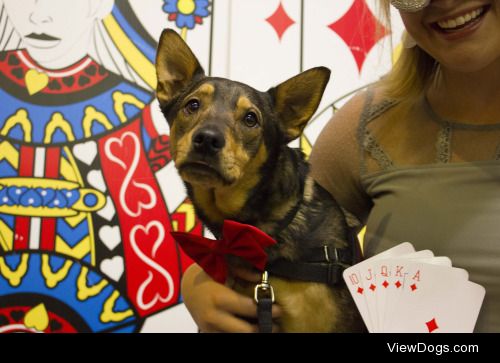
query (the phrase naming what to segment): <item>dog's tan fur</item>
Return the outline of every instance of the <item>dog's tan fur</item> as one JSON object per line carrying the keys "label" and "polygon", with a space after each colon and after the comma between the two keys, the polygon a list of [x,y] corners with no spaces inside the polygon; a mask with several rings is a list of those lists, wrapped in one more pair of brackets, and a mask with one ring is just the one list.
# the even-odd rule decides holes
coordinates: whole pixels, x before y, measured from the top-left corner
{"label": "dog's tan fur", "polygon": [[[300,136],[306,124],[317,108],[329,77],[329,71],[324,68],[311,69],[283,83],[266,93],[261,93],[245,85],[225,79],[205,77],[196,57],[175,32],[166,30],[162,35],[157,57],[158,99],[171,128],[171,150],[173,158],[198,214],[215,235],[219,235],[223,220],[230,219],[252,224],[278,239],[278,245],[268,250],[270,261],[283,258],[293,261],[300,261],[303,249],[325,245],[344,247],[347,243],[340,244],[347,230],[343,216],[335,202],[305,172],[307,166],[301,155],[285,146],[288,142]],[[283,331],[292,332],[316,331],[321,332],[357,330],[361,326],[346,287],[333,288],[325,284],[297,281],[271,276],[270,280],[275,292],[276,299],[284,311],[280,324]],[[242,281],[234,281],[234,288],[253,297],[253,287]],[[297,205],[299,206],[290,223],[282,228],[281,223]],[[210,142],[198,138],[199,134],[210,135]],[[242,263],[231,258],[229,263]],[[317,225],[317,229],[312,229],[311,225]]]}

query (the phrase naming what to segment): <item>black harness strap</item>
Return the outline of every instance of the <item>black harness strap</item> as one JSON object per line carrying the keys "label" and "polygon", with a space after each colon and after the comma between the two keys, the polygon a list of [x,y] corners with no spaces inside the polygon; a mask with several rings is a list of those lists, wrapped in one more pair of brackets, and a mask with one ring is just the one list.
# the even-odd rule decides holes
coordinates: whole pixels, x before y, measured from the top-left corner
{"label": "black harness strap", "polygon": [[347,248],[342,248],[338,249],[327,246],[309,249],[303,257],[309,262],[294,262],[283,259],[276,260],[271,264],[266,267],[268,271],[264,271],[262,278],[262,282],[255,287],[255,291],[254,298],[257,304],[257,312],[259,331],[261,333],[272,333],[272,305],[274,302],[274,293],[272,287],[269,283],[267,273],[269,272],[274,275],[294,280],[323,283],[332,286],[336,285],[342,282],[342,274],[345,268],[353,264],[354,250]]}
{"label": "black harness strap", "polygon": [[342,263],[347,265],[351,265],[353,263],[354,251],[348,247],[342,248],[335,248],[328,246],[323,246],[321,247],[311,248],[305,251],[301,259],[310,263],[319,262],[335,262]]}
{"label": "black harness strap", "polygon": [[339,284],[342,280],[342,274],[343,270],[352,264],[352,258],[353,254],[349,248],[345,248],[337,249],[326,246],[322,248],[314,248],[307,252],[307,262],[295,262],[283,259],[276,260],[266,268],[271,274],[289,279],[322,283],[327,284],[331,286]]}
{"label": "black harness strap", "polygon": [[[299,262],[294,262],[283,259],[278,259],[267,265],[263,275],[261,284],[255,286],[255,301],[257,304],[257,311],[259,330],[260,333],[272,333],[272,305],[274,302],[274,294],[272,288],[267,279],[267,272],[280,277],[295,280],[323,283],[332,286],[336,285],[342,282],[342,274],[345,269],[360,260],[360,254],[356,236],[351,228],[349,232],[347,247],[343,248],[335,248],[326,245],[306,250],[302,255]],[[289,225],[293,221],[301,206],[303,201],[304,181],[301,185],[301,198],[278,225],[273,235],[277,235]],[[258,289],[265,294],[259,297]],[[339,241],[339,245],[345,244],[345,241]]]}
{"label": "black harness strap", "polygon": [[293,262],[285,260],[278,260],[268,268],[269,272],[276,276],[284,277],[288,279],[322,283],[332,286],[337,284],[342,281],[342,273],[346,266],[342,264],[334,263],[307,263]]}

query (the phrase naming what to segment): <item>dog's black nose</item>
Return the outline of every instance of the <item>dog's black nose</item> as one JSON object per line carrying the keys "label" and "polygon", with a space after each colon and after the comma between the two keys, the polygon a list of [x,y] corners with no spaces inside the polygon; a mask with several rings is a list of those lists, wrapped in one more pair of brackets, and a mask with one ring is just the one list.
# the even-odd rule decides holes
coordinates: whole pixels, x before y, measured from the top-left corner
{"label": "dog's black nose", "polygon": [[213,155],[220,151],[225,145],[225,139],[223,134],[219,130],[211,128],[203,128],[196,131],[193,135],[192,141],[195,151],[201,152]]}

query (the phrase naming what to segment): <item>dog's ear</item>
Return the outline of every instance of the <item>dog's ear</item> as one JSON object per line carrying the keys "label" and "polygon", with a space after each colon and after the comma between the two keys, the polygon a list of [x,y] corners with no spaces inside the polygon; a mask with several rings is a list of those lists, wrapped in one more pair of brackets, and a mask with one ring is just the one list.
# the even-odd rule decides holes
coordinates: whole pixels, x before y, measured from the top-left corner
{"label": "dog's ear", "polygon": [[325,67],[316,67],[303,72],[273,88],[268,91],[274,100],[274,105],[282,128],[285,132],[287,143],[300,136],[308,121],[312,117],[320,103],[322,96],[330,77],[330,70]]}
{"label": "dog's ear", "polygon": [[204,72],[198,60],[191,50],[181,37],[173,29],[165,29],[161,35],[156,56],[157,92],[157,96],[161,106],[163,107],[180,93],[180,91],[194,80],[204,76]]}

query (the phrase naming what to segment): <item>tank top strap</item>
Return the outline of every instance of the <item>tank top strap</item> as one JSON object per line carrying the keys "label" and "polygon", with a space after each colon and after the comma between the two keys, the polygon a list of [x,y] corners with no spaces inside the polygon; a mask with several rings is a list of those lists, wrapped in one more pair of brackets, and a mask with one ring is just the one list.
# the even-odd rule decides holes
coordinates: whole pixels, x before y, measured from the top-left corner
{"label": "tank top strap", "polygon": [[376,119],[382,114],[395,105],[398,101],[389,99],[384,99],[374,104],[374,93],[373,89],[368,89],[364,106],[360,119],[358,133],[358,144],[360,145],[361,165],[361,175],[366,174],[366,159],[365,155],[369,154],[375,161],[382,170],[387,170],[393,166],[393,162],[389,156],[380,145],[367,127],[369,123]]}

